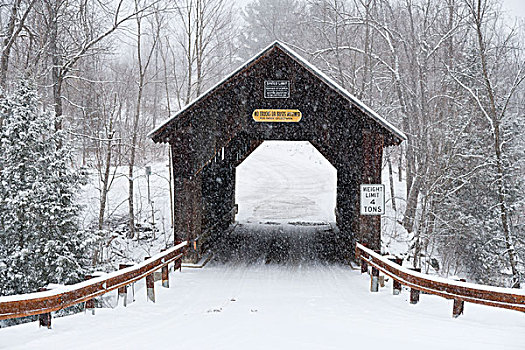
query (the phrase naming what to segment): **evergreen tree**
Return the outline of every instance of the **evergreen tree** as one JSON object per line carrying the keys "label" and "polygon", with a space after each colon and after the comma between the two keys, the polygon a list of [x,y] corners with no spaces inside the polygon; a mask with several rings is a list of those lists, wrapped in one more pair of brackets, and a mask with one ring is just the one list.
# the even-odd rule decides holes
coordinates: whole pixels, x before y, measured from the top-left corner
{"label": "evergreen tree", "polygon": [[74,198],[82,179],[80,175],[71,168],[71,153],[62,131],[54,130],[56,118],[43,110],[34,88],[30,82],[21,81],[13,94],[0,100],[0,117],[2,121],[0,135],[0,282],[0,295],[6,295],[32,292],[49,283],[69,284],[79,280],[83,272],[83,264],[87,242],[85,235],[78,227],[77,216],[79,209]]}
{"label": "evergreen tree", "polygon": [[241,48],[240,53],[243,59],[247,59],[261,50],[276,40],[279,40],[289,44],[294,43],[302,37],[301,32],[304,23],[303,21],[306,8],[304,1],[298,0],[254,0],[247,5],[242,14],[245,24],[242,29],[239,39]]}

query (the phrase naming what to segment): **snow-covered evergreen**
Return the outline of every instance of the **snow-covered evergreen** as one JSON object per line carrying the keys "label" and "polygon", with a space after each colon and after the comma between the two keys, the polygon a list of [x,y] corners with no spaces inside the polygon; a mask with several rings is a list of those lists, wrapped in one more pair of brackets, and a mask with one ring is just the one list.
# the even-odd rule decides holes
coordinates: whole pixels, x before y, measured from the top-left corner
{"label": "snow-covered evergreen", "polygon": [[0,102],[0,115],[2,122],[0,137],[0,281],[0,295],[7,295],[31,292],[50,283],[70,283],[78,281],[82,276],[85,249],[88,243],[83,232],[78,230],[77,217],[79,209],[74,198],[82,179],[78,172],[74,171],[71,166],[71,153],[62,131],[55,129],[55,119],[53,115],[44,111],[32,82],[21,81],[12,95],[2,98]]}

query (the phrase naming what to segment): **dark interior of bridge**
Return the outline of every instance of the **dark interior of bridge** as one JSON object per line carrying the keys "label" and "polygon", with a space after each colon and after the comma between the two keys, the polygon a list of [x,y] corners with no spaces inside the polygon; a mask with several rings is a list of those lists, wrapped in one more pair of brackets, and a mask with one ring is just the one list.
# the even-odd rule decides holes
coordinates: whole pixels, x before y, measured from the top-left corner
{"label": "dark interior of bridge", "polygon": [[217,261],[223,262],[268,263],[301,263],[315,261],[337,261],[342,254],[337,250],[338,230],[336,226],[335,213],[337,181],[337,171],[312,144],[306,141],[265,141],[244,161],[236,167],[235,186],[235,202],[238,209],[235,221],[227,230],[210,238],[208,246]]}

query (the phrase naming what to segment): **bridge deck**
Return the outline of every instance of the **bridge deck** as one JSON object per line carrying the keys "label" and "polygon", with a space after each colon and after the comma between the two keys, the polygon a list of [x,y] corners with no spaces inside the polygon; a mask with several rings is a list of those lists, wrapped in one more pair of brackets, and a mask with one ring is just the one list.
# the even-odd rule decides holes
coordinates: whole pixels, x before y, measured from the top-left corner
{"label": "bridge deck", "polygon": [[[299,222],[294,224],[281,224],[269,222],[263,225],[257,224],[237,224],[221,235],[213,238],[209,248],[214,252],[215,261],[229,262],[299,263],[315,261],[336,262],[343,254],[339,251],[342,245],[334,228],[336,224]],[[351,256],[353,252],[349,249],[347,255]]]}
{"label": "bridge deck", "polygon": [[204,269],[187,269],[172,274],[171,289],[163,289],[157,284],[157,304],[145,302],[145,291],[136,286],[136,302],[126,308],[108,309],[97,309],[95,316],[81,314],[53,320],[53,330],[41,329],[33,323],[0,330],[0,349],[143,349],[147,348],[210,349],[337,349],[345,348],[368,349],[389,348],[462,349],[522,349],[525,342],[525,319],[522,313],[467,304],[464,316],[458,319],[450,318],[451,301],[423,294],[420,303],[414,306],[408,303],[406,290],[399,296],[391,296],[391,284],[374,294],[368,292],[369,280],[358,272],[341,265],[302,262],[277,264],[258,261],[223,264],[211,261]]}

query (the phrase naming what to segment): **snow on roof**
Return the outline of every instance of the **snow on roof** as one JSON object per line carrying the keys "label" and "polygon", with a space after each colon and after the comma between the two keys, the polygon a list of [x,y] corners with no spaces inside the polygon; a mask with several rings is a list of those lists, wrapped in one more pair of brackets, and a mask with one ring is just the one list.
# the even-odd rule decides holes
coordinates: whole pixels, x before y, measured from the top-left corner
{"label": "snow on roof", "polygon": [[175,119],[181,114],[197,103],[231,78],[241,71],[246,67],[263,55],[270,49],[278,43],[277,41],[268,46],[260,52],[255,55],[249,59],[243,64],[230,74],[226,76],[195,99],[172,116],[163,122],[149,133],[148,136],[151,137],[159,131],[170,122]]}
{"label": "snow on roof", "polygon": [[351,102],[355,104],[364,112],[369,115],[383,126],[402,140],[406,140],[407,139],[406,135],[392,124],[382,117],[361,101],[316,67],[314,66],[290,48],[284,44],[277,41],[273,44],[279,46],[315,75],[341,94]]}
{"label": "snow on roof", "polygon": [[392,124],[382,117],[324,73],[310,63],[285,44],[279,41],[275,41],[251,58],[230,74],[214,85],[180,110],[174,115],[163,122],[149,133],[148,136],[152,137],[173,120],[211,93],[221,85],[226,82],[266,53],[273,47],[278,47],[285,52],[298,63],[339,93],[348,100],[396,136],[402,141],[407,139],[406,135]]}

